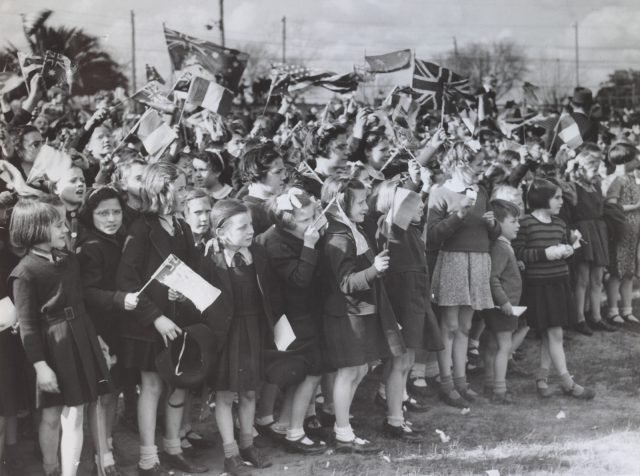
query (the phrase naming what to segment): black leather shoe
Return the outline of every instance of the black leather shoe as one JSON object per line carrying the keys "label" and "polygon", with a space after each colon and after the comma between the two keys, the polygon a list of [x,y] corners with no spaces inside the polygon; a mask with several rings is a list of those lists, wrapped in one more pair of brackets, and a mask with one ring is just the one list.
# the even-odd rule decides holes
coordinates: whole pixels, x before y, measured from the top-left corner
{"label": "black leather shoe", "polygon": [[277,432],[273,429],[274,422],[266,425],[260,425],[256,424],[255,427],[259,434],[264,437],[269,439],[276,443],[280,443],[286,436],[286,434]]}
{"label": "black leather shoe", "polygon": [[591,336],[593,335],[593,331],[589,325],[586,321],[581,321],[583,322],[580,322],[574,326],[574,330],[577,332],[587,336]]}
{"label": "black leather shoe", "polygon": [[[297,440],[293,440],[285,439],[283,445],[288,452],[301,454],[308,455],[315,455],[323,453],[326,449],[326,445],[319,442],[315,442],[305,435]],[[311,442],[311,444],[307,444],[302,441],[306,438]]]}
{"label": "black leather shoe", "polygon": [[160,465],[156,464],[153,468],[149,469],[142,469],[138,467],[138,475],[141,476],[168,476],[171,474],[170,473],[162,469]]}
{"label": "black leather shoe", "polygon": [[410,395],[423,397],[428,395],[428,386],[416,386],[415,383],[417,379],[407,379],[407,390]]}
{"label": "black leather shoe", "polygon": [[250,467],[238,456],[234,456],[232,457],[224,459],[224,472],[231,476],[252,476],[253,472],[252,472]]}
{"label": "black leather shoe", "polygon": [[411,427],[405,424],[398,426],[391,426],[385,418],[382,427],[382,435],[386,438],[394,439],[412,443],[417,443],[423,440],[421,435],[413,431]]}
{"label": "black leather shoe", "polygon": [[170,468],[188,473],[204,473],[208,471],[208,467],[192,462],[188,461],[183,454],[170,455],[164,452],[162,460],[164,464]]}
{"label": "black leather shoe", "polygon": [[360,454],[369,454],[380,453],[382,450],[378,447],[374,446],[371,442],[356,437],[353,441],[345,442],[335,439],[335,453]]}
{"label": "black leather shoe", "polygon": [[617,327],[613,326],[614,325],[609,324],[603,320],[599,320],[590,324],[591,329],[595,331],[613,332],[617,331]]}
{"label": "black leather shoe", "polygon": [[185,437],[194,448],[199,449],[209,449],[214,447],[215,445],[214,441],[206,438],[199,434],[194,431],[187,432]]}
{"label": "black leather shoe", "polygon": [[469,403],[463,398],[460,395],[457,391],[453,391],[448,393],[440,391],[439,396],[440,400],[451,407],[463,409],[469,407]]}
{"label": "black leather shoe", "polygon": [[239,450],[241,458],[246,462],[250,463],[256,468],[266,468],[271,466],[272,462],[267,459],[255,446],[251,446],[244,449]]}
{"label": "black leather shoe", "polygon": [[403,402],[403,407],[406,411],[414,413],[423,413],[429,411],[430,407],[420,402],[414,398],[410,398],[404,401]]}

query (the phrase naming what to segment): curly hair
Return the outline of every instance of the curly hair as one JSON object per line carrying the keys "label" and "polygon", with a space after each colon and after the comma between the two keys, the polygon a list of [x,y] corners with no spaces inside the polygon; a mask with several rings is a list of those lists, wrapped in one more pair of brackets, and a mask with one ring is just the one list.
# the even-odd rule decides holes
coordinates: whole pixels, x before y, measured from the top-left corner
{"label": "curly hair", "polygon": [[340,136],[346,134],[347,130],[344,126],[337,124],[321,124],[310,129],[307,133],[304,140],[303,149],[307,157],[327,157],[329,154],[329,144]]}
{"label": "curly hair", "polygon": [[260,143],[250,147],[245,147],[243,154],[239,162],[239,171],[244,182],[253,183],[258,183],[263,181],[269,171],[272,164],[278,159],[282,159],[281,155],[272,142]]}

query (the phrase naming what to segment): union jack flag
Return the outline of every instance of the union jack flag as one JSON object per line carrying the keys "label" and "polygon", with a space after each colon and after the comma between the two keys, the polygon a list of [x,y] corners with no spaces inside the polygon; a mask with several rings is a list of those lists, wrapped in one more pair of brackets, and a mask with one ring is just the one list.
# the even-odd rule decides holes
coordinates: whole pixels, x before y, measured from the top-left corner
{"label": "union jack flag", "polygon": [[248,61],[249,55],[240,51],[220,46],[208,41],[186,35],[177,31],[164,27],[164,31],[168,49],[174,70],[180,72],[187,70],[194,70],[194,72],[203,73],[195,69],[200,68],[211,75],[210,79],[233,91],[237,91],[239,83]]}
{"label": "union jack flag", "polygon": [[417,99],[420,104],[438,108],[442,108],[442,101],[444,96],[445,101],[450,103],[459,97],[470,97],[469,84],[469,80],[457,74],[446,68],[441,67],[436,64],[417,59],[416,58],[415,63],[412,86],[420,95]]}

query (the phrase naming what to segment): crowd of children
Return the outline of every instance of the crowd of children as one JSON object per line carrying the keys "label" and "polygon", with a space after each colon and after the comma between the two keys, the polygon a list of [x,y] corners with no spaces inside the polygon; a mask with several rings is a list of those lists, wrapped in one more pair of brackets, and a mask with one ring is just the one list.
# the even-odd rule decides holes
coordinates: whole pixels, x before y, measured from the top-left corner
{"label": "crowd of children", "polygon": [[[135,415],[139,437],[138,474],[160,476],[169,468],[197,474],[209,470],[189,457],[184,449],[219,450],[189,426],[194,389],[167,384],[157,366],[157,355],[194,325],[205,323],[211,335],[210,370],[198,385],[210,389],[227,474],[246,475],[271,464],[262,442],[269,438],[293,453],[318,454],[330,447],[345,453],[375,453],[381,449],[352,426],[352,407],[358,386],[373,366],[380,364],[382,379],[375,400],[387,409],[379,436],[408,443],[424,441],[423,430],[409,422],[408,414],[425,410],[419,391],[434,383],[444,404],[465,409],[484,396],[496,404],[518,404],[506,381],[514,355],[530,329],[540,337],[540,363],[531,385],[543,399],[555,393],[547,381],[553,365],[565,394],[578,399],[593,399],[594,389],[576,384],[567,368],[563,339],[567,328],[590,336],[594,330],[613,331],[625,321],[638,322],[631,311],[632,282],[637,275],[640,231],[640,163],[636,146],[628,141],[585,143],[575,151],[551,142],[552,157],[533,130],[522,134],[519,148],[487,128],[477,140],[453,119],[442,127],[425,118],[411,140],[402,139],[384,107],[375,110],[350,102],[309,118],[287,113],[288,100],[277,113],[252,124],[229,118],[220,135],[194,141],[188,133],[160,156],[151,156],[132,138],[115,148],[116,122],[101,106],[78,135],[70,164],[34,178],[31,173],[46,142],[37,128],[5,115],[0,172],[1,260],[0,298],[10,297],[18,320],[0,331],[0,454],[2,475],[10,473],[17,415],[30,411],[35,421],[45,475],[76,475],[83,443],[83,420],[86,411],[99,476],[122,475],[113,454],[113,431],[120,394],[125,394],[126,414]],[[222,293],[202,314],[184,295],[150,278],[171,253]],[[284,314],[296,337],[287,350],[275,349],[274,328]],[[484,361],[485,389],[471,389],[466,375],[476,356]],[[156,445],[156,427],[163,427],[162,452]],[[600,312],[604,284],[608,303],[605,315]],[[324,400],[316,409],[316,397],[321,391]]]}

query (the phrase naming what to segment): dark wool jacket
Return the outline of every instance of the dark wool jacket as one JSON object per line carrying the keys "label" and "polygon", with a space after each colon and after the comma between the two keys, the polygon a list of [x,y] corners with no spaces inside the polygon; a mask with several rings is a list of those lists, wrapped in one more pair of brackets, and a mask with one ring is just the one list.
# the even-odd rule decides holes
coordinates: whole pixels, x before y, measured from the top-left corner
{"label": "dark wool jacket", "polygon": [[[334,317],[361,316],[375,314],[379,317],[389,348],[394,356],[400,355],[406,351],[394,312],[391,307],[384,287],[374,266],[374,251],[369,240],[369,250],[364,254],[357,256],[355,239],[347,225],[330,219],[325,235],[323,267],[324,305],[324,316]],[[329,340],[332,336],[326,336]]]}
{"label": "dark wool jacket", "polygon": [[112,353],[119,347],[120,333],[120,323],[124,309],[124,300],[127,292],[116,290],[116,274],[120,260],[124,237],[119,233],[113,236],[107,235],[96,230],[87,230],[78,245],[77,253],[80,264],[84,289],[85,303],[89,315],[92,319],[97,332],[109,346]]}
{"label": "dark wool jacket", "polygon": [[276,275],[284,292],[284,312],[294,328],[297,338],[307,338],[317,336],[321,326],[322,304],[322,291],[318,265],[319,253],[317,249],[304,246],[304,241],[275,226],[271,228],[257,238],[257,242],[263,245],[268,255]]}
{"label": "dark wool jacket", "polygon": [[[162,227],[157,217],[152,215],[141,215],[130,227],[126,238],[116,276],[116,289],[127,292],[138,292],[172,251],[170,237]],[[121,333],[125,337],[147,341],[156,341],[160,336],[153,324],[156,319],[163,315],[173,320],[180,327],[201,321],[200,317],[192,304],[187,300],[180,302],[169,301],[167,287],[154,280],[139,297],[139,303],[135,310],[125,312],[122,320]],[[177,220],[179,227],[175,230],[185,241],[187,252],[185,264],[193,269],[196,267],[197,257],[192,234],[187,224],[181,220]]]}

